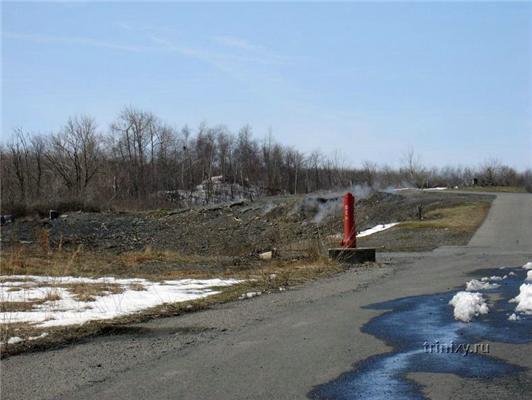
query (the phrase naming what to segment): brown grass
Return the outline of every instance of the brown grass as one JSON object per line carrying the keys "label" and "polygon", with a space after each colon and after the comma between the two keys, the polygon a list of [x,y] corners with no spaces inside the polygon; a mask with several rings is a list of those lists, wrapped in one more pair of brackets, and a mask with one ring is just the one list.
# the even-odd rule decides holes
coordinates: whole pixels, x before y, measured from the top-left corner
{"label": "brown grass", "polygon": [[421,229],[425,228],[438,229],[448,229],[457,232],[473,233],[484,220],[489,210],[490,206],[490,202],[476,202],[449,208],[442,208],[430,211],[425,214],[425,219],[421,221],[409,221],[401,223],[396,229]]}
{"label": "brown grass", "polygon": [[145,286],[141,284],[137,283],[134,283],[129,285],[129,289],[137,291],[142,291],[146,290]]}
{"label": "brown grass", "polygon": [[[26,274],[60,276],[70,275],[91,277],[112,276],[143,277],[157,279],[152,273],[144,271],[144,266],[150,263],[168,263],[167,271],[175,273],[175,268],[169,268],[175,264],[193,264],[199,262],[195,258],[182,256],[176,252],[147,250],[142,252],[131,252],[120,254],[115,254],[101,251],[95,252],[89,251],[80,246],[75,249],[52,249],[46,252],[39,246],[18,245],[5,250],[0,254],[1,274],[6,275],[22,275]],[[182,268],[183,273],[187,274],[186,268]],[[194,271],[189,271],[189,275]],[[167,276],[172,277],[172,273]]]}
{"label": "brown grass", "polygon": [[120,261],[129,267],[135,267],[148,262],[172,262],[180,264],[194,264],[207,260],[205,258],[183,255],[175,251],[163,250],[165,251],[158,250],[154,250],[150,247],[148,247],[143,251],[135,251],[124,253],[119,256]]}
{"label": "brown grass", "polygon": [[61,299],[60,295],[59,294],[55,289],[48,290],[44,298],[42,298],[43,303],[44,302],[51,301],[57,301]]}
{"label": "brown grass", "polygon": [[458,189],[463,191],[482,192],[489,192],[510,193],[527,193],[526,187],[506,186],[472,186],[470,187],[462,187]]}
{"label": "brown grass", "polygon": [[66,288],[78,301],[82,301],[86,302],[90,301],[94,301],[96,296],[100,296],[110,294],[118,294],[124,292],[124,288],[120,285],[107,283],[70,283],[72,284],[61,285]]}
{"label": "brown grass", "polygon": [[43,298],[35,299],[36,300],[29,299],[25,301],[8,301],[10,300],[0,302],[0,312],[24,312],[31,311],[34,306],[42,304],[48,301],[56,301],[61,299],[60,295],[58,294],[56,290],[52,289],[53,290],[48,291]]}
{"label": "brown grass", "polygon": [[30,311],[35,305],[43,303],[40,301],[2,301],[0,304],[0,312],[25,312]]}
{"label": "brown grass", "polygon": [[44,253],[48,253],[50,251],[49,236],[49,230],[41,228],[39,228],[38,230],[37,228],[36,236],[38,245],[40,248]]}

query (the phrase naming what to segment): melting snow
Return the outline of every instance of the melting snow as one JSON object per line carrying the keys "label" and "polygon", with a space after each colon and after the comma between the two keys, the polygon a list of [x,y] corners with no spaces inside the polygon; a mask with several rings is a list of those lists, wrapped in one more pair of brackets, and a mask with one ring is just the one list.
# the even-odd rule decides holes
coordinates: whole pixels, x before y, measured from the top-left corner
{"label": "melting snow", "polygon": [[357,238],[362,237],[368,236],[391,228],[399,224],[399,223],[395,222],[397,223],[393,223],[378,225],[374,227],[364,230],[357,234]]}
{"label": "melting snow", "polygon": [[505,275],[503,276],[497,276],[485,277],[481,278],[482,283],[483,282],[490,281],[497,281],[506,279],[508,276],[509,275]]}
{"label": "melting snow", "polygon": [[531,261],[529,262],[528,262],[521,267],[528,270],[532,269],[532,261]]}
{"label": "melting snow", "polygon": [[460,291],[450,300],[449,304],[454,306],[454,315],[455,319],[467,322],[471,321],[473,317],[483,314],[488,314],[489,309],[481,293],[475,293]]}
{"label": "melting snow", "polygon": [[516,313],[512,313],[508,318],[508,320],[513,321],[520,320],[520,318]]}
{"label": "melting snow", "polygon": [[513,299],[509,301],[518,303],[514,311],[518,312],[522,312],[528,314],[532,314],[532,284],[523,283],[520,287],[520,294]]}
{"label": "melting snow", "polygon": [[[527,275],[524,282],[520,287],[520,293],[514,298],[509,301],[517,303],[515,310],[515,312],[521,312],[525,314],[532,314],[532,283],[526,283],[532,281],[532,262],[528,262],[521,267],[527,270]],[[511,316],[516,315],[516,319],[520,319],[515,313]]]}
{"label": "melting snow", "polygon": [[7,342],[9,344],[14,344],[22,342],[23,340],[22,338],[15,336],[14,337],[10,337]]}
{"label": "melting snow", "polygon": [[241,295],[239,298],[241,300],[248,298],[248,299],[251,298],[258,296],[259,296],[263,293],[261,292],[248,292],[246,293]]}
{"label": "melting snow", "polygon": [[490,283],[481,281],[474,279],[466,283],[466,291],[474,291],[492,289],[499,287],[501,285],[494,283]]}
{"label": "melting snow", "polygon": [[[112,277],[96,278],[33,276],[21,275],[17,276],[2,276],[0,279],[10,279],[0,283],[0,301],[9,301],[46,300],[48,293],[53,292],[59,296],[59,300],[45,301],[40,304],[35,304],[33,308],[27,311],[0,312],[0,323],[6,323],[27,322],[39,327],[72,325],[84,323],[88,321],[109,319],[133,313],[166,303],[183,302],[203,298],[218,293],[215,288],[234,285],[241,281],[233,279],[207,279],[203,280],[193,279],[171,280],[159,282],[155,282],[142,279],[117,279]],[[55,286],[74,283],[98,284],[102,283],[119,285],[123,289],[123,293],[107,293],[93,296],[95,300],[89,301],[78,301],[68,288]],[[11,291],[15,287],[20,290]]]}

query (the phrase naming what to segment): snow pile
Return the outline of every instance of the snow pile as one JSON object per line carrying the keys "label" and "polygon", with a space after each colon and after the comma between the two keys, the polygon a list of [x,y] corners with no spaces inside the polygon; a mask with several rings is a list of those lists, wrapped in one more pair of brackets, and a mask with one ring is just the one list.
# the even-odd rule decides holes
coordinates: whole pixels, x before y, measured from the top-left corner
{"label": "snow pile", "polygon": [[485,277],[481,278],[481,281],[485,282],[490,281],[498,281],[506,279],[508,276],[509,275],[505,275],[503,276],[497,276]]}
{"label": "snow pile", "polygon": [[357,234],[357,238],[368,236],[391,228],[399,224],[400,223],[394,222],[396,223],[383,224],[367,229]]}
{"label": "snow pile", "polygon": [[[532,315],[532,283],[526,283],[532,281],[532,262],[528,262],[521,267],[528,271],[525,278],[525,282],[520,287],[520,291],[518,295],[514,298],[508,301],[512,303],[517,303],[515,310],[516,313],[519,312],[530,315]],[[520,319],[515,313],[511,315],[516,315],[516,319]]]}
{"label": "snow pile", "polygon": [[508,318],[508,320],[512,321],[516,321],[521,319],[516,313],[512,313]]}
{"label": "snow pile", "polygon": [[20,343],[26,340],[30,340],[29,341],[40,339],[45,337],[49,335],[48,334],[47,332],[43,332],[43,333],[37,336],[30,336],[25,339],[15,336],[11,337],[7,340],[7,344],[15,344]]}
{"label": "snow pile", "polygon": [[[133,313],[166,303],[173,303],[193,300],[202,298],[219,293],[215,288],[234,285],[241,281],[230,279],[208,279],[204,280],[192,279],[170,280],[159,282],[155,282],[144,279],[118,279],[110,277],[96,278],[33,276],[0,276],[0,300],[12,302],[17,301],[28,301],[37,302],[28,311],[12,311],[0,313],[0,323],[19,323],[24,322],[33,324],[38,327],[59,326],[82,324],[88,321],[110,319]],[[98,292],[88,301],[81,301],[70,292],[68,284],[82,283],[87,285],[108,284],[119,285],[122,293]],[[55,296],[48,296],[51,292]]]}
{"label": "snow pile", "polygon": [[472,291],[485,290],[497,288],[501,285],[494,283],[490,283],[474,279],[466,283],[466,291]]}
{"label": "snow pile", "polygon": [[462,291],[456,294],[450,301],[449,304],[454,306],[454,315],[455,319],[467,322],[471,321],[473,317],[483,314],[488,314],[489,309],[481,293],[476,292],[474,293]]}
{"label": "snow pile", "polygon": [[259,296],[263,293],[259,291],[260,292],[248,292],[244,294],[242,294],[239,298],[240,300],[249,299],[254,297]]}
{"label": "snow pile", "polygon": [[[383,224],[377,225],[371,228],[364,230],[360,232],[356,235],[357,238],[364,237],[380,232],[384,231],[393,227],[401,223],[397,222],[394,222],[396,223]],[[337,234],[326,236],[330,239],[337,240],[342,240],[343,236],[342,234],[338,233]]]}
{"label": "snow pile", "polygon": [[528,314],[532,314],[532,284],[523,283],[520,287],[520,294],[509,302],[516,302],[517,304],[515,311],[518,312],[522,312]]}
{"label": "snow pile", "polygon": [[9,344],[16,344],[22,342],[23,340],[22,338],[15,336],[14,337],[10,337],[7,342]]}

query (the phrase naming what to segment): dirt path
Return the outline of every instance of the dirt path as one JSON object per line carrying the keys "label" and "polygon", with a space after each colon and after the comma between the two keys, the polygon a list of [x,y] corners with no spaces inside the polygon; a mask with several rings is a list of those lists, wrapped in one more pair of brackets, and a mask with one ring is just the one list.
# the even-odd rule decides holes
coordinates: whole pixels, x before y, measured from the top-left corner
{"label": "dirt path", "polygon": [[[354,269],[330,279],[315,282],[294,290],[228,304],[209,310],[177,318],[168,318],[126,328],[118,334],[101,337],[89,342],[53,351],[15,356],[2,362],[2,399],[68,398],[85,399],[175,398],[186,399],[287,399],[304,398],[316,387],[335,380],[342,374],[352,370],[353,364],[392,349],[379,339],[361,331],[361,327],[384,312],[363,306],[406,297],[446,292],[463,285],[473,271],[502,266],[519,266],[532,259],[532,195],[499,194],[485,223],[471,241],[470,246],[445,248],[429,253],[387,254],[380,257],[382,267]],[[463,378],[453,374],[415,373],[410,376],[425,387],[425,394],[431,398],[525,398],[532,378],[529,371],[489,381]],[[530,342],[518,344],[493,344],[493,355],[517,366],[532,368],[530,353],[532,346]]]}

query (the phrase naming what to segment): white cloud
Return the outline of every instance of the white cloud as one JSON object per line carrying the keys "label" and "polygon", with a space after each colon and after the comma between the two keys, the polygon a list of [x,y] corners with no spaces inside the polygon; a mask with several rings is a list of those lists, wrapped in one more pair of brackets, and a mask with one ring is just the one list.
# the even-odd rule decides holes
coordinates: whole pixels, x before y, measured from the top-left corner
{"label": "white cloud", "polygon": [[243,50],[251,51],[255,51],[264,50],[264,48],[255,45],[251,43],[244,39],[232,36],[216,36],[212,38],[214,42],[227,47],[235,48]]}
{"label": "white cloud", "polygon": [[5,32],[4,37],[17,40],[23,40],[37,43],[50,44],[54,43],[78,45],[105,48],[123,51],[134,52],[142,52],[147,50],[151,50],[151,48],[146,46],[130,45],[121,44],[107,41],[103,41],[90,38],[70,36],[69,37],[37,34],[18,33],[12,32]]}

